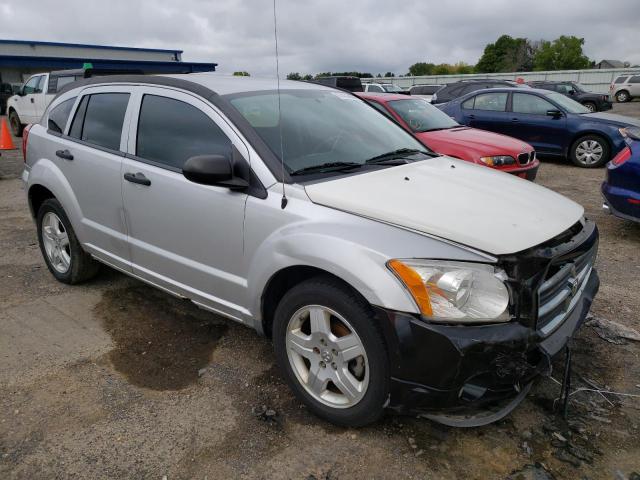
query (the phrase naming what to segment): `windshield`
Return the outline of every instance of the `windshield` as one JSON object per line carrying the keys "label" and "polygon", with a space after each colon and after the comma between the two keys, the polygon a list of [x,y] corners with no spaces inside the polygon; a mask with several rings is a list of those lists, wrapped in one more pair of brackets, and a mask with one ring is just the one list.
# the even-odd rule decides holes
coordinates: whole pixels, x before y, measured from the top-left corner
{"label": "windshield", "polygon": [[356,97],[346,92],[323,90],[281,90],[281,122],[278,115],[278,96],[276,91],[265,91],[231,95],[227,97],[232,105],[249,123],[279,160],[281,156],[280,130],[282,134],[283,163],[289,174],[322,165],[364,165],[368,159],[403,149],[425,151],[429,150],[399,126]]}
{"label": "windshield", "polygon": [[422,132],[452,128],[460,125],[442,111],[423,99],[419,99],[396,100],[387,102],[390,107],[405,121],[414,132]]}
{"label": "windshield", "polygon": [[562,94],[553,92],[546,96],[551,100],[552,100],[567,112],[570,113],[576,114],[591,113],[590,110],[585,107],[581,104],[566,96]]}
{"label": "windshield", "polygon": [[382,86],[387,93],[402,92],[403,92],[403,90],[395,85],[391,84],[382,84]]}

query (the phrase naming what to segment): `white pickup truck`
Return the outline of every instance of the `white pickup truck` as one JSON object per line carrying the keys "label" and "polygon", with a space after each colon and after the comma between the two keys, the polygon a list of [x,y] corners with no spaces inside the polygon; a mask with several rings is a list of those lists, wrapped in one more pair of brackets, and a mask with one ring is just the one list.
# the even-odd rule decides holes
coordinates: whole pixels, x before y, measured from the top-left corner
{"label": "white pickup truck", "polygon": [[49,73],[42,73],[33,75],[27,80],[18,93],[7,100],[6,112],[9,118],[9,122],[14,135],[20,137],[24,128],[27,124],[39,122],[44,112],[59,90],[65,85],[83,77],[83,71],[78,71],[69,70]]}

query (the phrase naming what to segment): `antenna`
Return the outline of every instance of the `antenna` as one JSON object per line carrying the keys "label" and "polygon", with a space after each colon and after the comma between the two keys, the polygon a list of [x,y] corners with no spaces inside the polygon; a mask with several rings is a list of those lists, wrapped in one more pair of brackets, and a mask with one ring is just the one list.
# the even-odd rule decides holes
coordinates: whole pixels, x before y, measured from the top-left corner
{"label": "antenna", "polygon": [[273,9],[274,31],[275,44],[276,64],[277,91],[278,105],[278,119],[280,142],[280,148],[282,184],[282,193],[281,208],[283,209],[287,206],[288,200],[285,191],[285,182],[284,177],[285,173],[284,160],[284,152],[283,143],[282,126],[281,107],[280,88],[279,65],[278,42],[277,27],[276,4],[276,0],[273,0]]}

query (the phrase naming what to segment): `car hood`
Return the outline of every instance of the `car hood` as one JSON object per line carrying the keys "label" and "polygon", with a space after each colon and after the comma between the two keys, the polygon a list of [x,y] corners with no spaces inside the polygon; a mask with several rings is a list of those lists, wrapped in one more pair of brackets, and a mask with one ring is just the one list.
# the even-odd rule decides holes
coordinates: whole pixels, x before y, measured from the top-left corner
{"label": "car hood", "polygon": [[439,237],[496,255],[518,252],[540,244],[563,232],[582,218],[584,211],[582,206],[550,190],[525,180],[470,163],[445,157],[431,159],[306,185],[305,189],[312,202],[365,217]]}
{"label": "car hood", "polygon": [[[457,128],[418,133],[416,135],[419,139],[441,153],[450,154],[450,152],[442,148],[450,145],[455,149],[462,148],[466,149],[468,153],[475,153],[478,158],[482,156],[491,155],[512,155],[515,159],[518,154],[531,151],[532,147],[522,141],[503,135],[478,129],[466,127],[455,127]],[[441,145],[441,150],[438,150],[437,145]]]}
{"label": "car hood", "polygon": [[619,124],[622,126],[627,125],[640,126],[640,120],[631,117],[610,113],[598,112],[596,113],[582,114],[581,117],[585,117],[591,119],[595,119],[599,121]]}

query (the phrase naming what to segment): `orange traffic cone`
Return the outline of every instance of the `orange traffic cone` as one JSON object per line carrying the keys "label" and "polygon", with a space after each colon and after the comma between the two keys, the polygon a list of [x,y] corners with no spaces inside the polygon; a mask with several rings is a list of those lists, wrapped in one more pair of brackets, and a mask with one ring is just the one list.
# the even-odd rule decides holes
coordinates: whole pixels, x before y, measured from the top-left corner
{"label": "orange traffic cone", "polygon": [[13,141],[8,128],[7,123],[5,118],[3,118],[0,128],[0,150],[11,150],[16,148],[13,143]]}

